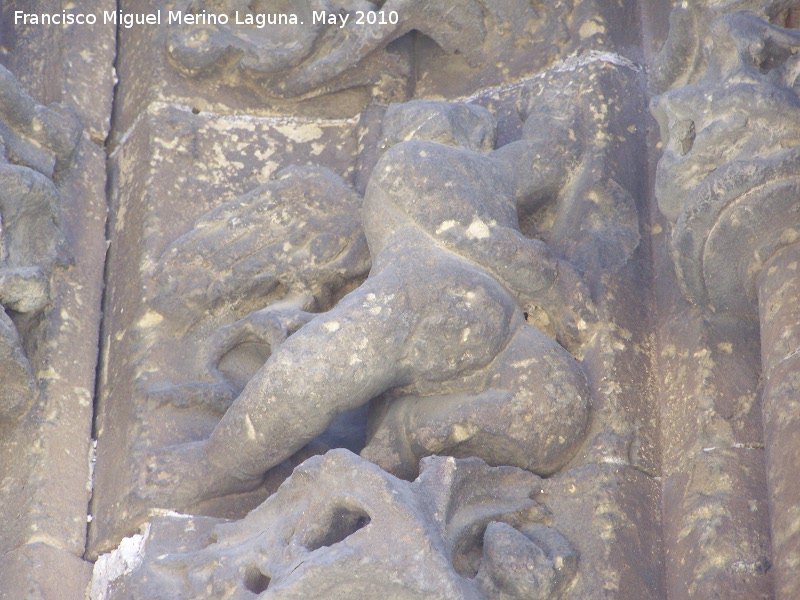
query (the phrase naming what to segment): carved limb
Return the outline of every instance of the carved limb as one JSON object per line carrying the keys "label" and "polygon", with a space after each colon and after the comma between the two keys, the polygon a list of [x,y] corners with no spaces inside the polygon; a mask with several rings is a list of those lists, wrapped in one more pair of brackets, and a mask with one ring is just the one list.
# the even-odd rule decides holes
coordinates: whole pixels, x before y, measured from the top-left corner
{"label": "carved limb", "polygon": [[486,387],[482,389],[424,396],[411,394],[404,397],[402,390],[384,397],[370,415],[373,429],[362,455],[399,477],[414,478],[420,457],[443,454],[459,457],[478,455],[490,465],[512,465],[543,475],[553,474],[568,461],[583,438],[589,414],[587,383],[580,367],[560,346],[533,327],[521,324],[505,349],[496,357],[484,378]]}

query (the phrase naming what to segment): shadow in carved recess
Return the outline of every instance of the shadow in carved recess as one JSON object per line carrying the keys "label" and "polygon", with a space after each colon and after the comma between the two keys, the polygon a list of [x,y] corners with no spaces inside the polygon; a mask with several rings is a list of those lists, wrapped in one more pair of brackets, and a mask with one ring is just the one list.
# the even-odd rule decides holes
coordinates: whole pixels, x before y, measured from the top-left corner
{"label": "shadow in carved recess", "polygon": [[[368,598],[464,600],[545,600],[565,597],[577,572],[578,556],[566,539],[550,526],[552,518],[546,505],[539,501],[541,478],[513,467],[491,468],[478,459],[427,458],[422,460],[420,477],[414,482],[400,480],[344,449],[307,460],[276,493],[242,520],[231,522],[205,517],[165,516],[154,519],[142,541],[141,561],[104,591],[109,599],[179,599],[206,597],[251,597],[255,594],[284,598]],[[102,570],[107,557],[97,564]]]}
{"label": "shadow in carved recess", "polygon": [[[519,230],[518,211],[530,212],[553,198],[564,185],[583,150],[573,131],[580,109],[570,105],[557,114],[536,116],[531,136],[487,154],[422,140],[407,141],[388,148],[374,169],[364,199],[364,229],[374,261],[369,278],[328,312],[317,315],[279,346],[238,395],[208,440],[165,448],[152,453],[138,491],[149,506],[183,508],[198,501],[256,487],[267,470],[287,458],[324,431],[337,415],[380,397],[364,455],[391,472],[413,478],[420,457],[435,453],[480,457],[492,464],[518,466],[542,474],[553,474],[570,459],[583,439],[589,416],[588,388],[580,366],[559,343],[526,322],[525,312],[568,347],[579,347],[594,320],[589,293],[575,268],[556,258],[544,242],[526,238]],[[484,108],[415,101],[394,110],[405,110],[407,126],[432,120],[479,132],[478,147],[492,147],[481,138],[494,135],[493,118]],[[278,324],[287,313],[277,310],[266,319]],[[238,250],[234,244],[215,248],[221,255]],[[453,141],[470,142],[477,136],[452,136]],[[203,226],[188,236],[202,235]],[[282,331],[292,330],[284,319]]]}
{"label": "shadow in carved recess", "polygon": [[24,415],[35,398],[36,385],[18,328],[24,329],[50,300],[49,282],[52,268],[67,261],[64,236],[59,227],[60,199],[56,183],[59,172],[68,167],[82,131],[78,122],[59,105],[47,107],[38,104],[22,90],[11,72],[0,65],[0,305],[0,422],[14,422]]}

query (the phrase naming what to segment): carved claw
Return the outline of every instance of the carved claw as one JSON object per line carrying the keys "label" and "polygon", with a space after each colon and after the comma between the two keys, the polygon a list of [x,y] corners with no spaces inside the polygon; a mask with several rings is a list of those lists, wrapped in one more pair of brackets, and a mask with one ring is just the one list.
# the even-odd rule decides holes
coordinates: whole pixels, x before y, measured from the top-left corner
{"label": "carved claw", "polygon": [[574,577],[577,571],[577,556],[563,536],[555,530],[541,525],[530,527],[527,535],[504,523],[490,522],[484,535],[483,559],[476,578],[487,597],[497,600],[514,600],[524,598],[531,600],[546,600],[558,597]]}

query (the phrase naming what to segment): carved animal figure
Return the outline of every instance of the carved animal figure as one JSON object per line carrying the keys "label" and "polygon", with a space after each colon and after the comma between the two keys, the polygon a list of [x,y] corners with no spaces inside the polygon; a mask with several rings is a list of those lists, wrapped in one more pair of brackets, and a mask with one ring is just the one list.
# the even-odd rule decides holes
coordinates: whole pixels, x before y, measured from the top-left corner
{"label": "carved animal figure", "polygon": [[[363,211],[365,231],[374,264],[367,280],[330,310],[315,317],[280,346],[232,404],[208,440],[165,448],[150,456],[142,492],[152,504],[175,507],[257,486],[265,472],[319,435],[338,414],[383,395],[393,400],[375,426],[364,454],[388,470],[406,476],[415,476],[419,457],[433,453],[480,457],[492,464],[517,466],[542,474],[554,473],[571,458],[584,436],[589,414],[588,390],[582,369],[560,344],[526,322],[523,309],[546,311],[564,343],[581,337],[591,319],[589,292],[572,266],[555,258],[545,243],[525,237],[519,230],[518,212],[548,201],[564,184],[582,148],[571,130],[575,109],[568,107],[543,130],[541,121],[519,141],[487,154],[413,138],[390,148],[377,163],[367,187]],[[428,111],[431,118],[455,119],[450,103],[409,103],[406,111]],[[491,121],[488,111],[476,108],[467,114]]]}

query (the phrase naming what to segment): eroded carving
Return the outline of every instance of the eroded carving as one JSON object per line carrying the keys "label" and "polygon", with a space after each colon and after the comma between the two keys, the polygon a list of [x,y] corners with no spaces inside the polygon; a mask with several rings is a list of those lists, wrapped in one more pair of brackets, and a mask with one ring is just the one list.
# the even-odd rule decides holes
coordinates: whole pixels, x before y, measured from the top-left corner
{"label": "eroded carving", "polygon": [[712,307],[714,311],[754,316],[757,312],[757,278],[765,261],[790,240],[781,236],[792,227],[797,205],[791,191],[797,170],[797,149],[800,143],[800,101],[793,88],[798,72],[797,50],[800,46],[800,33],[774,26],[747,13],[736,13],[713,22],[714,53],[705,77],[697,84],[676,89],[655,99],[652,110],[659,122],[665,146],[656,177],[656,195],[661,212],[675,225],[671,242],[680,280],[688,297],[700,305]]}
{"label": "eroded carving", "polygon": [[683,85],[696,83],[701,79],[708,65],[713,46],[711,33],[708,27],[719,17],[739,11],[749,11],[781,26],[796,26],[798,17],[795,0],[696,0],[677,3],[670,14],[670,26],[668,38],[654,60],[650,72],[650,80],[656,88],[662,91]]}
{"label": "eroded carving", "polygon": [[[537,48],[544,58],[569,39],[565,19],[572,9],[570,2],[552,3],[546,8],[526,0],[508,0],[489,2],[482,0],[460,0],[453,2],[410,0],[389,0],[375,4],[364,0],[305,0],[301,2],[225,0],[189,0],[177,6],[184,12],[201,15],[205,12],[229,16],[229,24],[175,25],[166,45],[167,55],[176,67],[189,76],[219,76],[230,82],[254,84],[258,89],[272,96],[291,97],[334,91],[356,86],[375,84],[392,76],[406,78],[412,77],[411,69],[403,57],[392,50],[390,44],[413,30],[427,36],[448,54],[459,54],[472,68],[482,64],[491,56],[496,61],[512,48],[512,40],[523,37],[522,33],[535,29]],[[287,24],[280,27],[258,27],[255,18],[278,18],[282,16]],[[289,24],[288,15],[296,15],[297,24]],[[237,12],[240,24],[251,19],[252,25],[236,24]],[[317,20],[315,14],[325,14],[325,20]],[[360,13],[362,25],[355,25]]]}
{"label": "eroded carving", "polygon": [[152,303],[174,335],[180,336],[210,320],[220,322],[233,305],[260,307],[238,321],[211,330],[197,354],[195,373],[212,375],[214,383],[198,381],[174,385],[155,384],[148,392],[151,399],[176,405],[205,404],[222,414],[265,360],[289,336],[319,313],[329,310],[344,293],[362,281],[369,268],[369,256],[359,216],[362,201],[337,174],[321,167],[291,167],[277,174],[276,179],[211,211],[196,222],[194,228],[169,246],[154,267],[149,288],[154,289]]}
{"label": "eroded carving", "polygon": [[[154,276],[155,305],[180,334],[200,317],[224,308],[235,297],[247,302],[279,286],[284,290],[246,319],[213,333],[203,367],[216,381],[151,387],[150,398],[176,406],[204,404],[226,414],[210,440],[152,451],[145,463],[148,470],[136,494],[146,506],[183,506],[258,485],[263,473],[320,434],[337,413],[376,398],[365,456],[395,473],[413,478],[419,457],[433,453],[476,454],[494,464],[511,464],[550,474],[565,464],[581,442],[588,417],[588,393],[581,368],[553,338],[576,352],[591,334],[594,318],[589,293],[575,269],[538,240],[526,238],[519,230],[520,213],[584,268],[614,269],[625,262],[638,242],[635,208],[628,193],[604,173],[605,156],[615,147],[595,116],[603,110],[596,97],[612,93],[615,69],[591,65],[579,72],[588,86],[600,71],[604,90],[569,103],[575,73],[561,73],[534,86],[524,104],[525,139],[492,152],[495,124],[485,109],[434,102],[415,102],[390,109],[383,135],[386,152],[373,173],[365,201],[365,228],[375,259],[369,280],[328,312],[313,316],[302,303],[313,297],[291,272],[321,265],[304,250],[293,265],[284,246],[288,231],[253,234],[277,215],[277,201],[236,200],[201,219],[197,227],[165,252]],[[321,180],[312,196],[322,198],[326,188],[342,198],[352,195],[334,175],[302,168],[265,187],[304,190]],[[581,236],[573,236],[551,205],[556,197],[580,224]],[[240,369],[244,352],[227,360],[231,348],[255,350],[246,369]],[[248,259],[250,277],[233,277],[243,256]],[[466,146],[469,150],[432,142],[415,136]],[[523,309],[529,319],[552,337],[525,323]],[[230,233],[240,227],[254,235]],[[331,308],[323,301],[315,310]]]}
{"label": "eroded carving", "polygon": [[762,365],[762,413],[764,428],[776,598],[790,598],[800,589],[800,578],[795,567],[800,557],[800,539],[794,526],[800,493],[796,473],[800,441],[796,402],[800,364],[800,312],[797,307],[800,224],[800,100],[795,87],[800,68],[800,32],[774,26],[753,14],[740,11],[713,22],[713,51],[707,72],[697,85],[672,90],[656,101],[653,110],[660,123],[666,147],[658,168],[656,194],[662,212],[673,222],[672,247],[677,273],[687,298],[716,313],[743,318],[759,318]]}
{"label": "eroded carving", "polygon": [[22,90],[11,72],[0,66],[0,305],[0,416],[0,420],[13,420],[23,416],[32,401],[36,387],[30,365],[25,355],[17,328],[7,312],[32,314],[40,310],[49,300],[49,276],[56,263],[65,261],[64,236],[59,227],[59,192],[54,182],[70,162],[81,133],[80,125],[59,106],[45,107],[38,104]]}
{"label": "eroded carving", "polygon": [[202,517],[158,517],[150,526],[139,568],[110,584],[107,598],[154,598],[241,597],[265,593],[286,598],[410,598],[520,600],[562,598],[577,572],[577,555],[568,542],[551,524],[548,508],[537,501],[542,481],[534,474],[510,467],[491,468],[478,459],[424,458],[419,478],[411,483],[396,478],[344,449],[312,458],[299,466],[278,492],[240,521],[228,522]]}
{"label": "eroded carving", "polygon": [[[518,229],[517,205],[545,201],[568,177],[568,160],[557,164],[541,162],[543,139],[514,143],[488,155],[422,140],[408,141],[390,148],[374,168],[364,201],[364,228],[374,261],[368,280],[331,310],[316,317],[281,344],[229,408],[208,441],[164,449],[150,459],[146,492],[156,504],[177,505],[255,487],[268,469],[291,455],[324,431],[336,415],[384,394],[393,397],[363,453],[386,469],[406,476],[413,475],[420,456],[442,452],[481,457],[493,464],[509,464],[548,474],[558,470],[572,455],[581,441],[588,417],[588,393],[582,369],[560,345],[524,321],[523,309],[546,312],[559,337],[568,344],[578,342],[593,318],[587,307],[590,297],[573,266],[557,259],[542,241],[526,239]],[[549,149],[560,142],[567,157],[580,151],[564,125],[546,140]],[[430,103],[410,103],[406,111],[430,110]],[[444,103],[439,118],[456,117]],[[544,387],[531,387],[526,381],[548,381]],[[488,111],[482,111],[482,119],[492,121]]]}

